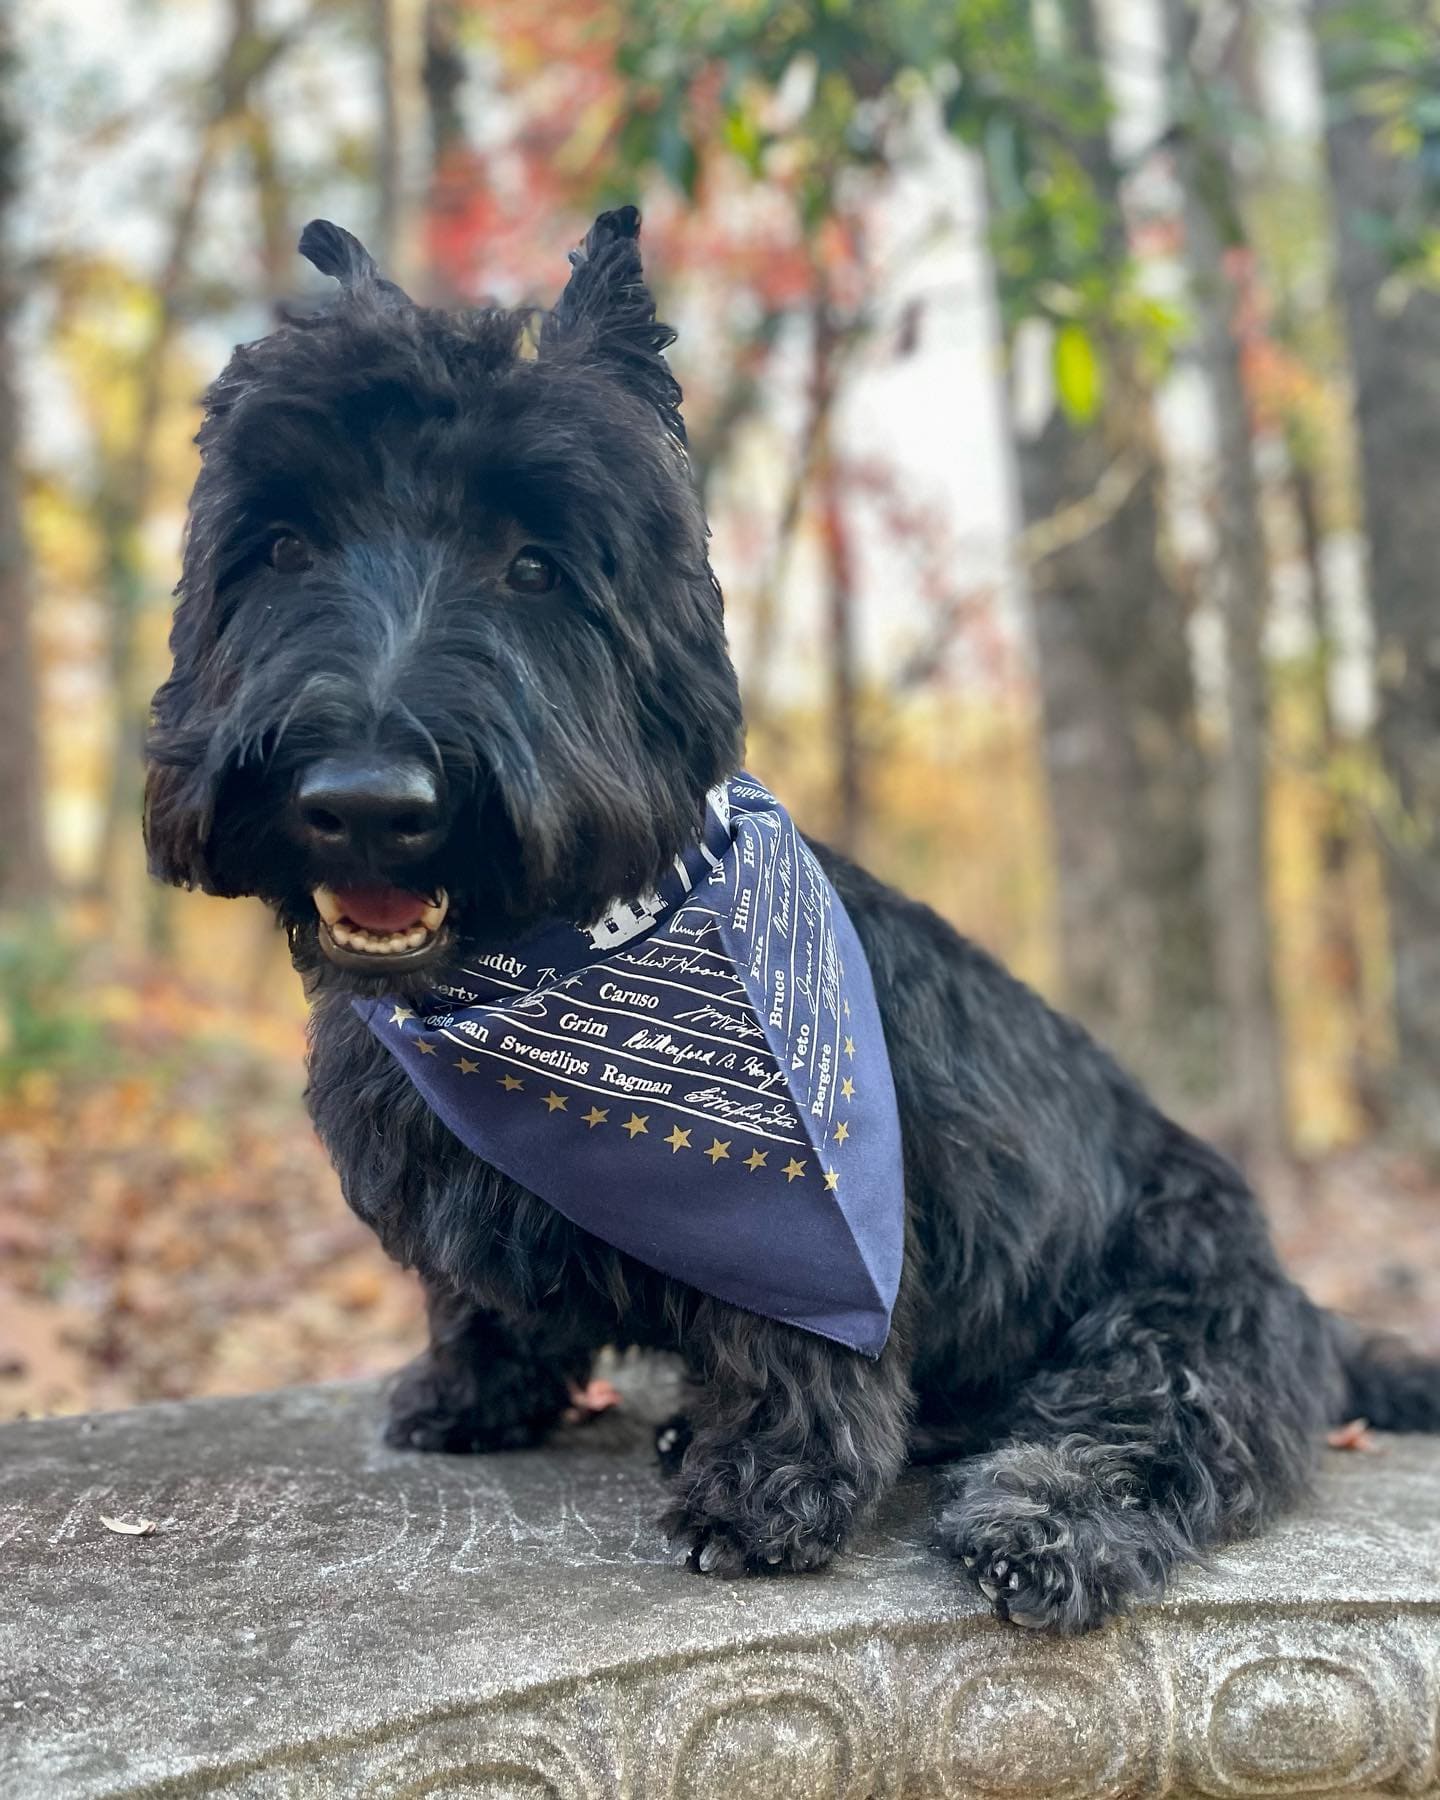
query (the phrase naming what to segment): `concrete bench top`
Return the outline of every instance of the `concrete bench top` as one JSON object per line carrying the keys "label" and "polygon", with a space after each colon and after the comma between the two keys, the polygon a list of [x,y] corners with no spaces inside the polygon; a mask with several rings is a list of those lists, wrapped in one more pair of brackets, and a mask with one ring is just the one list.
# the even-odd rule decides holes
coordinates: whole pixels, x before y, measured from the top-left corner
{"label": "concrete bench top", "polygon": [[[908,1800],[939,1795],[1085,1796],[1421,1793],[1436,1786],[1440,1631],[1440,1441],[1383,1439],[1381,1455],[1330,1453],[1315,1506],[1179,1582],[1167,1600],[1080,1642],[1051,1642],[996,1623],[927,1536],[931,1476],[916,1472],[849,1556],[818,1576],[718,1584],[685,1572],[651,1523],[661,1495],[646,1422],[671,1404],[662,1380],[633,1381],[626,1407],[540,1451],[474,1459],[395,1454],[379,1445],[380,1390],[346,1385],[0,1428],[0,1795],[5,1800],[70,1800],[70,1796],[425,1796],[455,1800]],[[152,1535],[115,1535],[101,1515],[154,1519]]]}

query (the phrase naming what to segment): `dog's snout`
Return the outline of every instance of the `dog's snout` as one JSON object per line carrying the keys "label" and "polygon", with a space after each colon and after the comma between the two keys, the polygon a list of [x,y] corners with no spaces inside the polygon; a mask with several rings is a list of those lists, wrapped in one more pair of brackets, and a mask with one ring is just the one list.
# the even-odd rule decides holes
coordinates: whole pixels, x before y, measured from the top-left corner
{"label": "dog's snout", "polygon": [[308,767],[297,782],[293,804],[293,822],[299,839],[311,849],[394,862],[418,861],[438,848],[444,834],[443,801],[437,776],[418,762],[356,758],[326,757]]}

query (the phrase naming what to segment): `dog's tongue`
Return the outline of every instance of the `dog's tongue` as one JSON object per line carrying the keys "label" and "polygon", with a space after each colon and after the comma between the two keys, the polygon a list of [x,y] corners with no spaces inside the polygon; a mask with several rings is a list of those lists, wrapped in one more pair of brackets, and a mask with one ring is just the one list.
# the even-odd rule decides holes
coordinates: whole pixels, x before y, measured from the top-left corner
{"label": "dog's tongue", "polygon": [[378,885],[357,888],[337,889],[335,893],[344,915],[353,923],[370,930],[392,932],[420,923],[427,902],[425,897],[391,886]]}

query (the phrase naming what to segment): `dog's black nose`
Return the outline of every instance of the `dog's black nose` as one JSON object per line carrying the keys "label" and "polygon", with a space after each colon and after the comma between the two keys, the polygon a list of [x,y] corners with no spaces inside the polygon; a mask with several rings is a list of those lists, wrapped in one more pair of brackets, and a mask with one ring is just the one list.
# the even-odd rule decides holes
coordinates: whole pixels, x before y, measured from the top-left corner
{"label": "dog's black nose", "polygon": [[440,846],[444,828],[442,798],[437,777],[418,762],[327,756],[304,770],[296,786],[292,816],[298,838],[312,849],[372,858],[391,863],[419,860]]}

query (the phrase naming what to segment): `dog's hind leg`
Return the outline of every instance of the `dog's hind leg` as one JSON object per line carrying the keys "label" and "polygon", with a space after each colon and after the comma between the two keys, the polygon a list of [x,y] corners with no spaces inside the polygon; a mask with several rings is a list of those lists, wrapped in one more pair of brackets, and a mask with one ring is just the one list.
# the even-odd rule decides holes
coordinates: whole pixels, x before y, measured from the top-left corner
{"label": "dog's hind leg", "polygon": [[1033,1377],[1020,1391],[1004,1444],[954,1469],[940,1524],[942,1542],[963,1561],[1002,1619],[1061,1633],[1088,1631],[1135,1600],[1160,1592],[1171,1570],[1225,1541],[1252,1533],[1302,1494],[1314,1466],[1317,1434],[1333,1415],[1338,1373],[1321,1314],[1283,1282],[1271,1290],[1208,1306],[1176,1296],[1146,1303],[1119,1297],[1081,1318],[1065,1340],[1065,1360]]}
{"label": "dog's hind leg", "polygon": [[1346,1388],[1334,1323],[1283,1276],[1274,1260],[1257,1202],[1222,1160],[1194,1145],[1160,1166],[1117,1233],[1096,1303],[1073,1322],[1051,1358],[1020,1384],[1003,1417],[1006,1438],[985,1454],[955,1467],[940,1524],[943,1542],[961,1559],[1003,1619],[1062,1633],[1087,1631],[1137,1598],[1158,1593],[1172,1569],[1259,1527],[1303,1493],[1315,1465],[1319,1435],[1343,1410]]}
{"label": "dog's hind leg", "polygon": [[685,1423],[670,1422],[686,1439],[672,1482],[672,1502],[661,1522],[670,1535],[689,1543],[693,1568],[720,1576],[815,1569],[831,1559],[854,1525],[888,1488],[903,1463],[912,1400],[903,1355],[893,1340],[877,1361],[784,1324],[707,1302],[690,1331],[687,1349],[697,1387]]}
{"label": "dog's hind leg", "polygon": [[1334,1323],[1346,1376],[1346,1415],[1364,1418],[1369,1425],[1396,1432],[1440,1432],[1440,1360],[1422,1355],[1398,1338],[1386,1333],[1361,1334],[1337,1319]]}
{"label": "dog's hind leg", "polygon": [[394,1447],[426,1451],[473,1452],[521,1448],[541,1442],[571,1402],[573,1389],[588,1380],[594,1353],[557,1334],[554,1326],[538,1319],[529,1328],[473,1304],[460,1296],[427,1286],[430,1344],[426,1351],[398,1375],[390,1395],[385,1441]]}

